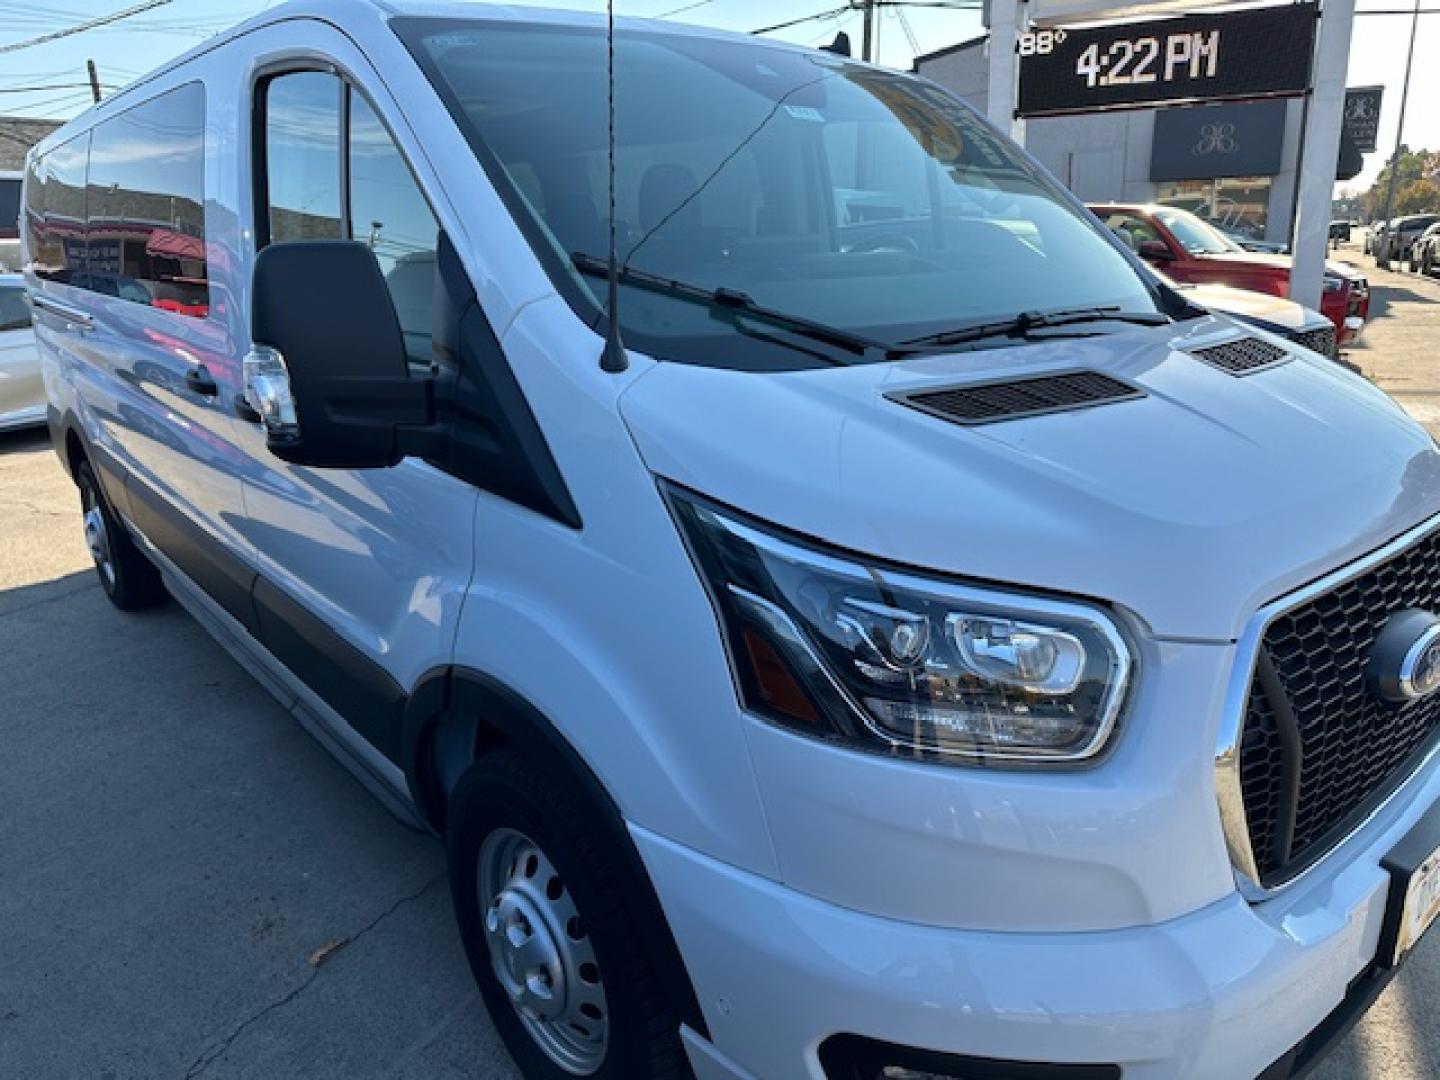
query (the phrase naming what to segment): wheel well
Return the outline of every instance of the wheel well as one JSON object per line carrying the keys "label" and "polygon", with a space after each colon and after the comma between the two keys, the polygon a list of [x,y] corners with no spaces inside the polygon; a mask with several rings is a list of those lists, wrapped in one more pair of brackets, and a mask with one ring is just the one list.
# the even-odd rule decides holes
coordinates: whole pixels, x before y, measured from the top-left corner
{"label": "wheel well", "polygon": [[465,669],[446,669],[432,673],[418,684],[406,710],[404,747],[410,756],[404,763],[418,808],[434,830],[444,834],[449,797],[464,771],[483,756],[507,745],[566,769],[605,823],[644,892],[642,902],[649,908],[652,921],[666,930],[651,942],[652,960],[681,1005],[682,1020],[703,1037],[708,1038],[708,1027],[646,868],[634,846],[617,803],[574,747],[537,708],[502,684],[481,673]]}
{"label": "wheel well", "polygon": [[70,475],[74,478],[78,471],[79,466],[85,459],[85,454],[83,446],[76,430],[72,427],[66,431],[65,442],[65,459]]}

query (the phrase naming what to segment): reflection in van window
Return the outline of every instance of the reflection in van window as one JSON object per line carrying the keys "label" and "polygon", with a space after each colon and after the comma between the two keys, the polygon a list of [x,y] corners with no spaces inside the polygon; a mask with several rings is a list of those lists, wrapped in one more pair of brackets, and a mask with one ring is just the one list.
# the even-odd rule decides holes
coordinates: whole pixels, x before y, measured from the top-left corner
{"label": "reflection in van window", "polygon": [[189,83],[100,122],[92,131],[90,155],[88,212],[89,264],[85,285],[94,291],[182,315],[204,318],[209,302],[204,220],[205,99],[202,83]]}
{"label": "reflection in van window", "polygon": [[283,75],[270,80],[265,89],[265,151],[269,236],[272,242],[343,238],[341,185],[341,79],[327,73],[307,71]]}
{"label": "reflection in van window", "polygon": [[87,132],[49,151],[43,157],[43,203],[39,214],[38,229],[32,226],[31,247],[34,273],[39,277],[66,284],[83,271],[85,260],[85,187],[86,165],[90,137]]}
{"label": "reflection in van window", "polygon": [[[625,29],[616,34],[617,210],[620,257],[628,267],[702,288],[739,290],[761,305],[891,343],[1035,311],[1108,306],[1156,315],[1159,299],[1104,231],[1051,180],[960,102],[932,84],[816,50]],[[414,18],[396,25],[433,81],[568,299],[600,308],[605,287],[594,275],[579,277],[568,264],[575,253],[604,257],[607,231],[606,43],[602,28],[514,26],[495,22]],[[733,328],[706,309],[634,284],[622,295],[621,318],[628,342],[681,359],[757,345],[734,341]]]}
{"label": "reflection in van window", "polygon": [[[274,77],[267,89],[266,149],[270,240],[276,243],[318,239],[351,239],[365,242],[375,254],[393,299],[411,364],[428,372],[432,362],[432,318],[438,223],[405,160],[370,102],[335,76],[316,72],[300,72]],[[348,189],[341,189],[343,155]],[[342,115],[348,116],[348,130],[342,131]],[[348,108],[342,110],[343,95],[348,95]]]}
{"label": "reflection in van window", "polygon": [[427,369],[432,359],[432,317],[438,224],[403,157],[370,104],[358,92],[350,91],[348,155],[350,184],[350,238],[364,241],[374,251],[396,307],[410,362]]}

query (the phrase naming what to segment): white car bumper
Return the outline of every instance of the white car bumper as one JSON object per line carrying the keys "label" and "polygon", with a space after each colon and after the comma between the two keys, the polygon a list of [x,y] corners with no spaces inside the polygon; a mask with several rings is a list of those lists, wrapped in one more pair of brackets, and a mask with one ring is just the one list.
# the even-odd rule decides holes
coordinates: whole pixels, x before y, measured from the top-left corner
{"label": "white car bumper", "polygon": [[827,1079],[818,1051],[829,1037],[844,1033],[908,1047],[997,1061],[1121,1066],[1125,1078],[1253,1077],[1284,1057],[1328,1018],[1363,1008],[1373,975],[1390,880],[1380,861],[1440,795],[1440,770],[1433,759],[1382,812],[1294,888],[1256,906],[1236,895],[1159,925],[1107,931],[1056,933],[999,933],[942,929],[860,914],[721,864],[636,827],[634,837],[655,883],[709,1026],[710,1042],[693,1037],[691,1051],[701,1080]]}

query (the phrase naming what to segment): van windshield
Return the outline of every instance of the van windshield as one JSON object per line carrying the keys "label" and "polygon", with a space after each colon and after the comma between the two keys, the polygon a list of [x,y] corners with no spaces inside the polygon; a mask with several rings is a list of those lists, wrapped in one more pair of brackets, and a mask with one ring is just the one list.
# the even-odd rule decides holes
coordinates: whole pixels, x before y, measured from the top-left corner
{"label": "van windshield", "polygon": [[[628,270],[619,299],[626,344],[666,358],[744,367],[794,366],[822,346],[781,333],[735,335],[736,322],[696,301],[713,289],[741,295],[755,305],[874,342],[913,341],[1020,315],[1099,308],[1124,314],[1156,315],[1159,299],[1099,227],[1036,167],[960,102],[926,81],[857,64],[832,53],[632,27],[616,33],[616,229],[619,260]],[[423,19],[397,19],[394,25],[444,100],[561,292],[594,325],[604,324],[605,282],[595,263],[606,256],[609,231],[604,27]],[[683,282],[686,296],[667,294],[656,282]]]}

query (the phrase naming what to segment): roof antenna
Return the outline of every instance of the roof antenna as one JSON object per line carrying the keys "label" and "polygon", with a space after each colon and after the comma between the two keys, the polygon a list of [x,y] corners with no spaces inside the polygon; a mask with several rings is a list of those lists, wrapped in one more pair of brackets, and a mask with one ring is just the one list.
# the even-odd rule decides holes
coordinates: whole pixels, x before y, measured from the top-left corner
{"label": "roof antenna", "polygon": [[618,314],[618,281],[619,275],[616,242],[615,91],[614,6],[614,0],[607,0],[607,108],[609,233],[607,279],[609,318],[604,347],[600,361],[602,370],[611,373],[619,373],[628,369],[628,358],[621,338]]}

